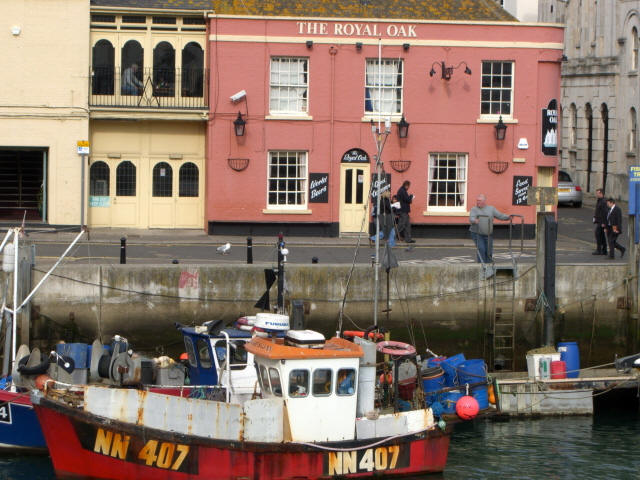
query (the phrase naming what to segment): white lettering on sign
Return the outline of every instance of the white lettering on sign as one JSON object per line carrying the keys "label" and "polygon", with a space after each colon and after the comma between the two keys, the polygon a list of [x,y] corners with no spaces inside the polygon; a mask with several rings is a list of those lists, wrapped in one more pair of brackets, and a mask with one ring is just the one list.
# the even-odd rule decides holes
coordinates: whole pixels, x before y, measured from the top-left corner
{"label": "white lettering on sign", "polygon": [[315,189],[311,191],[311,199],[313,199],[327,192],[328,190],[326,185],[319,189]]}
{"label": "white lettering on sign", "polygon": [[327,183],[328,182],[328,178],[327,176],[323,176],[323,177],[317,180],[315,180],[311,181],[310,186],[311,189],[313,189],[321,186]]}
{"label": "white lettering on sign", "polygon": [[[417,37],[415,25],[395,24],[390,24],[385,28],[376,23],[335,23],[333,26],[333,35],[344,36],[378,37],[384,32],[391,37],[405,37],[403,38]],[[296,22],[298,34],[303,35],[327,35],[329,31],[329,27],[327,23],[323,22],[315,22],[299,21]]]}

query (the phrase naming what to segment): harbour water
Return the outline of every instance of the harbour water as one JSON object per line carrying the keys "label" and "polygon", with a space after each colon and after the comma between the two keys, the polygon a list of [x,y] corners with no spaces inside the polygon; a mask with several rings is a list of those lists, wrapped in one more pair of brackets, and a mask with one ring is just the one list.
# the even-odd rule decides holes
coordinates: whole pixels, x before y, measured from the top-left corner
{"label": "harbour water", "polygon": [[[452,438],[447,468],[444,473],[422,477],[427,480],[443,479],[450,480],[474,480],[500,478],[529,480],[556,479],[593,479],[636,480],[640,479],[640,456],[637,449],[640,444],[640,416],[637,411],[617,411],[592,417],[551,417],[535,419],[479,420],[457,426]],[[54,478],[52,467],[48,457],[0,457],[0,480],[44,480]]]}

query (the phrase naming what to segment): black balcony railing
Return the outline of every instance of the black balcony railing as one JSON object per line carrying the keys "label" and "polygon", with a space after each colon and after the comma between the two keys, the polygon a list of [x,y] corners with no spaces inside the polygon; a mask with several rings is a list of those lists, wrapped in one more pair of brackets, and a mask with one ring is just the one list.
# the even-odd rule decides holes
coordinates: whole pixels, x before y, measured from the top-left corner
{"label": "black balcony railing", "polygon": [[161,109],[206,109],[208,105],[207,91],[208,79],[208,70],[200,68],[191,69],[149,68],[133,70],[127,69],[121,72],[120,68],[110,67],[93,68],[91,73],[90,96],[90,105],[96,107],[156,108]]}

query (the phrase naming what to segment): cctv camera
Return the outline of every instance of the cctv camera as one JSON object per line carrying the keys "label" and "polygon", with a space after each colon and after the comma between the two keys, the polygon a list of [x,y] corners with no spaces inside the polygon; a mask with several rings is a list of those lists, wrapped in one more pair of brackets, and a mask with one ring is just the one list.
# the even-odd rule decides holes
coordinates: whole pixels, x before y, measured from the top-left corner
{"label": "cctv camera", "polygon": [[241,90],[230,97],[230,100],[233,102],[237,102],[246,96],[246,92],[245,90]]}

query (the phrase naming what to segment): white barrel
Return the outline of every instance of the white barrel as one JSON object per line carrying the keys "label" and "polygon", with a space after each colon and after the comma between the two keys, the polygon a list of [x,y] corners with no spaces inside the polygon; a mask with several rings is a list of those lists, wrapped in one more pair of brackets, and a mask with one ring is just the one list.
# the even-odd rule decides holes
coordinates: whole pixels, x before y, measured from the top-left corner
{"label": "white barrel", "polygon": [[357,337],[353,339],[355,343],[361,346],[364,354],[360,361],[358,382],[357,417],[363,417],[368,413],[374,411],[376,369],[375,365],[376,357],[376,343]]}
{"label": "white barrel", "polygon": [[15,252],[15,248],[13,243],[7,243],[4,248],[3,255],[2,268],[4,272],[14,272]]}

